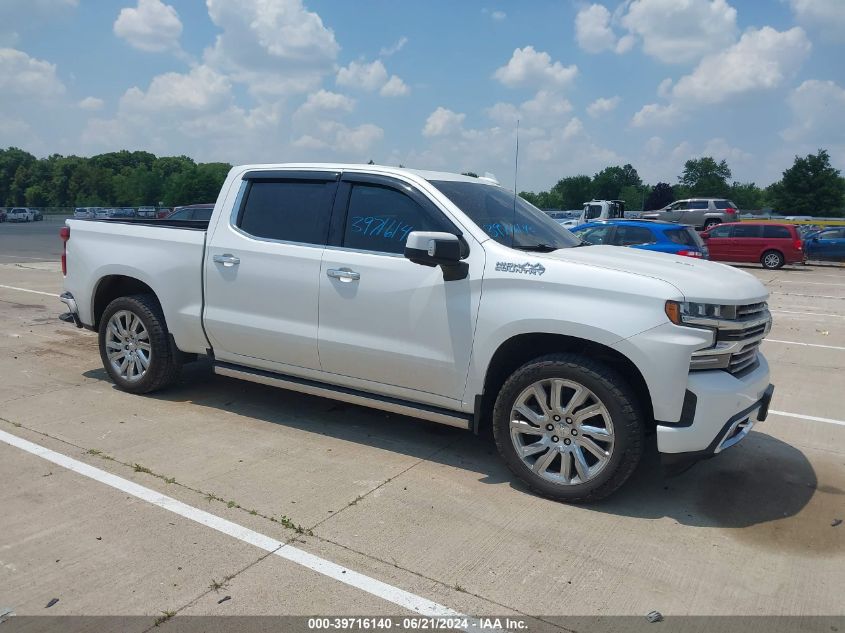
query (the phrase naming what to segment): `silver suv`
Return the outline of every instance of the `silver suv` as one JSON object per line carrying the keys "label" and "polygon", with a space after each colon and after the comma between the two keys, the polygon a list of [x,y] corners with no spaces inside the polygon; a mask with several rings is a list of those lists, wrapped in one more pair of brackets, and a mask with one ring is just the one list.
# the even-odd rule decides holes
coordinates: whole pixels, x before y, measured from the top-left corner
{"label": "silver suv", "polygon": [[691,226],[701,229],[706,229],[723,222],[734,222],[738,220],[738,209],[736,204],[728,199],[720,198],[693,198],[674,202],[661,209],[642,214],[642,219],[674,222]]}

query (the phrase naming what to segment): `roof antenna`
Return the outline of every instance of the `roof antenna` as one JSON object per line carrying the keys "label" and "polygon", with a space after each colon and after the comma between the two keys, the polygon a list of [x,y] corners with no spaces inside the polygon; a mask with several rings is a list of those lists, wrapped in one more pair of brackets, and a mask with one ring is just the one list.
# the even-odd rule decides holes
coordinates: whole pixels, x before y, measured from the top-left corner
{"label": "roof antenna", "polygon": [[520,121],[518,118],[516,129],[515,167],[514,176],[513,202],[512,231],[511,248],[514,248],[516,227],[515,227],[517,199],[517,186],[518,166],[519,144],[519,129]]}

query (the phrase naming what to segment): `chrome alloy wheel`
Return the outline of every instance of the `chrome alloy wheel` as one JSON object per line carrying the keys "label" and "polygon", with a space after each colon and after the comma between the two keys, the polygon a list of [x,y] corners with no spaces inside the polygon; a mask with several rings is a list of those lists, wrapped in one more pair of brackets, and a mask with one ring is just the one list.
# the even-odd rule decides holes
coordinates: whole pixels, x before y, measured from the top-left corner
{"label": "chrome alloy wheel", "polygon": [[777,268],[781,262],[781,258],[778,254],[774,253],[768,253],[764,258],[764,263],[767,268]]}
{"label": "chrome alloy wheel", "polygon": [[109,320],[106,332],[106,351],[110,362],[115,372],[127,381],[134,382],[142,378],[149,367],[151,359],[151,347],[147,330],[139,317],[132,312],[124,310],[119,310]]}
{"label": "chrome alloy wheel", "polygon": [[586,483],[597,476],[609,463],[614,447],[614,432],[611,418],[605,405],[592,391],[577,382],[561,379],[544,379],[529,385],[517,398],[510,414],[510,436],[519,457],[528,468],[544,479],[556,484],[569,485]]}

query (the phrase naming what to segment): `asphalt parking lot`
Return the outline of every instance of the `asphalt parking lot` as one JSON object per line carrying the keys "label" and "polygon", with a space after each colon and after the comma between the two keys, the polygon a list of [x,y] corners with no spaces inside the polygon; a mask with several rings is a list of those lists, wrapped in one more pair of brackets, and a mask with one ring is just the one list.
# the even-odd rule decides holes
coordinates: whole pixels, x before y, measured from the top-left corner
{"label": "asphalt parking lot", "polygon": [[643,615],[657,609],[667,618],[690,615],[843,615],[845,567],[845,499],[845,267],[834,265],[795,266],[772,272],[745,266],[770,288],[774,327],[764,346],[776,388],[771,417],[739,445],[677,477],[665,479],[650,453],[629,483],[612,498],[590,506],[566,506],[531,495],[506,471],[489,438],[403,417],[212,375],[204,362],[188,366],[178,387],[146,397],[117,392],[102,371],[95,334],[61,323],[58,220],[36,224],[0,226],[0,478],[0,605],[20,615],[137,615],[145,629],[174,615],[365,615],[425,613],[534,616]]}

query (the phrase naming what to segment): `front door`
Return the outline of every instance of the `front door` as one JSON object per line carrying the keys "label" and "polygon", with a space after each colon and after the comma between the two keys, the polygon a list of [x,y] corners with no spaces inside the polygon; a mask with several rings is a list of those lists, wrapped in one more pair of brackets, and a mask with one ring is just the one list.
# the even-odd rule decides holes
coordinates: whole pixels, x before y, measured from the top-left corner
{"label": "front door", "polygon": [[709,253],[710,259],[716,261],[730,261],[731,251],[730,247],[731,239],[732,225],[721,225],[713,228],[707,233],[708,237],[706,243]]}
{"label": "front door", "polygon": [[414,398],[406,390],[438,395],[455,401],[461,400],[464,392],[480,295],[481,272],[484,264],[484,252],[477,244],[467,256],[468,274],[462,279],[445,280],[442,268],[416,265],[403,257],[405,239],[411,231],[439,231],[460,234],[456,226],[429,200],[413,187],[392,178],[344,174],[338,194],[338,204],[347,208],[345,222],[337,227],[337,246],[326,248],[320,276],[319,321],[319,354],[323,370],[335,375],[368,381],[367,389]]}
{"label": "front door", "polygon": [[328,234],[332,204],[339,174],[322,172],[256,172],[242,184],[241,199],[232,217],[220,217],[206,248],[204,325],[218,360],[288,371],[300,368],[316,370],[320,368],[317,347],[318,296],[321,262]]}

